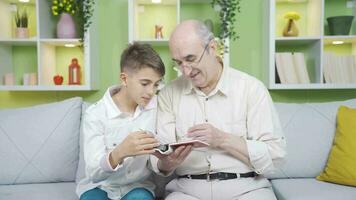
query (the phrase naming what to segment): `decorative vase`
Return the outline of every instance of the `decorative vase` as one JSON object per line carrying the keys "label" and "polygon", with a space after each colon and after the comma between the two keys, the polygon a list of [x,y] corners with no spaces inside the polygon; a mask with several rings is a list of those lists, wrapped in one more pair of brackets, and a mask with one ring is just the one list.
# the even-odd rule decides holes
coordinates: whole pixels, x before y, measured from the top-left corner
{"label": "decorative vase", "polygon": [[76,30],[75,23],[71,15],[67,13],[63,12],[62,14],[61,12],[60,18],[57,24],[57,38],[76,38]]}
{"label": "decorative vase", "polygon": [[334,16],[332,17],[328,17],[327,19],[330,35],[349,35],[350,30],[354,16]]}
{"label": "decorative vase", "polygon": [[28,28],[25,28],[19,27],[17,28],[16,29],[16,38],[29,38],[29,32]]}
{"label": "decorative vase", "polygon": [[299,32],[299,31],[293,19],[288,19],[288,22],[285,27],[283,31],[283,36],[289,37],[298,36]]}

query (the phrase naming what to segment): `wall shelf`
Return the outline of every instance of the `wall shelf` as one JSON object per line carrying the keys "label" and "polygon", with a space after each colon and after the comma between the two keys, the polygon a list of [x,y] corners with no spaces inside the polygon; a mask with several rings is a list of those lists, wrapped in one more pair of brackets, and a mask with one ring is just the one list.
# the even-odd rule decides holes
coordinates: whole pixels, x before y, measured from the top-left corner
{"label": "wall shelf", "polygon": [[[162,0],[160,4],[155,4],[147,0],[128,0],[129,39],[129,43],[137,42],[140,43],[146,43],[152,45],[159,54],[164,55],[169,55],[168,44],[169,37],[176,25],[180,22],[189,19],[195,19],[203,21],[207,19],[212,20],[214,27],[213,33],[217,36],[219,21],[218,11],[211,7],[211,2],[206,0]],[[163,39],[155,39],[155,24],[163,25]],[[166,68],[167,74],[174,73],[172,74],[177,74],[172,65],[172,61],[170,60],[164,60]],[[224,65],[229,67],[229,53],[224,53]],[[225,45],[229,46],[229,41],[227,41]],[[167,79],[173,79],[176,77],[170,77]]]}
{"label": "wall shelf", "polygon": [[[356,1],[338,0],[307,0],[294,2],[285,0],[269,0],[265,2],[266,4],[265,23],[268,31],[264,39],[266,52],[264,59],[268,65],[264,82],[269,89],[284,90],[313,89],[347,89],[356,88],[356,27],[355,18],[349,35],[330,35],[326,18],[331,16],[346,15],[354,15],[356,12]],[[311,83],[285,83],[281,80],[280,73],[277,69],[276,58],[276,53],[292,53],[292,62],[285,63],[293,63],[295,69],[295,62],[294,53],[303,53],[305,66]],[[284,17],[284,14],[290,11],[295,11],[299,13],[301,17],[296,23],[299,31],[299,35],[295,37],[285,37],[282,35],[283,29],[287,21]],[[345,76],[350,76],[347,78],[340,78],[331,80],[328,76],[334,76],[331,69],[337,73],[342,70],[340,77]],[[330,58],[332,53],[336,58]],[[334,64],[340,61],[344,64]],[[335,41],[343,43],[337,45]],[[354,59],[355,61],[344,61]],[[354,6],[349,6],[351,2]]]}
{"label": "wall shelf", "polygon": [[[96,55],[98,54],[98,42],[93,38],[97,38],[97,16],[98,12],[95,8],[91,26],[85,37],[85,43],[82,45],[79,38],[71,39],[60,39],[56,37],[56,26],[58,19],[52,16],[51,11],[51,2],[47,0],[32,0],[28,3],[23,3],[13,0],[0,0],[0,61],[0,90],[17,91],[63,91],[94,90],[98,89],[99,83],[98,66],[99,68],[99,60]],[[14,15],[17,9],[24,9],[25,6],[29,16],[29,27],[30,37],[27,39],[19,39],[15,37],[15,32]],[[72,58],[77,58],[81,67],[81,85],[68,85],[68,66],[70,65]],[[37,81],[37,85],[24,85],[23,76],[28,73],[36,74]],[[14,85],[5,85],[4,78],[8,74],[14,74]],[[53,77],[58,74],[64,77],[63,85],[58,86],[54,84]],[[67,47],[68,44],[75,47]]]}

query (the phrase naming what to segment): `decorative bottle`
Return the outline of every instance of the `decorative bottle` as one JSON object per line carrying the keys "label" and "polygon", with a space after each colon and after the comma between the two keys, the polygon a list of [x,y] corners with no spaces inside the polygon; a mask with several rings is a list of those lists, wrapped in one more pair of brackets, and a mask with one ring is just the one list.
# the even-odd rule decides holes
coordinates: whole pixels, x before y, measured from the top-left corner
{"label": "decorative bottle", "polygon": [[75,58],[73,58],[70,65],[69,66],[69,80],[68,84],[71,85],[80,85],[81,83],[81,74],[80,65],[78,64],[78,60]]}

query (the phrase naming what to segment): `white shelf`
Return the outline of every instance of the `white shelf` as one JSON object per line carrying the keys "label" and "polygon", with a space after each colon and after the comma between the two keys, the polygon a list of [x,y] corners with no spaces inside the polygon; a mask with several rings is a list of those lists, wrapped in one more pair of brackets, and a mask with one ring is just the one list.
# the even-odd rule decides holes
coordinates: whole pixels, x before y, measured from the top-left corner
{"label": "white shelf", "polygon": [[0,84],[0,91],[80,91],[91,90],[91,88],[87,86],[81,85],[62,85],[44,86],[39,85],[25,86],[16,85],[12,86],[1,86]]}
{"label": "white shelf", "polygon": [[135,40],[134,42],[140,43],[144,43],[149,44],[153,46],[168,46],[168,45],[169,40],[167,39],[142,39],[140,40]]}
{"label": "white shelf", "polygon": [[76,46],[81,45],[80,39],[40,39],[40,42],[46,43],[54,46],[63,46],[67,44],[74,44]]}
{"label": "white shelf", "polygon": [[15,46],[33,46],[31,45],[35,46],[37,42],[37,39],[0,39],[0,44],[3,44]]}
{"label": "white shelf", "polygon": [[[188,19],[196,19],[200,20],[210,18],[208,19],[218,16],[218,13],[213,13],[208,9],[213,9],[210,5],[211,1],[205,0],[162,0],[162,4],[154,4],[149,0],[128,0],[128,13],[129,35],[129,43],[136,42],[149,44],[153,46],[166,47],[168,48],[169,37],[171,33],[175,27],[180,21],[186,19],[182,15],[183,13],[184,5],[188,5],[194,9],[196,8],[198,10],[193,14],[196,16],[189,16]],[[163,24],[163,39],[155,39],[153,35],[145,34],[141,33],[151,29],[151,33],[154,33],[154,28],[155,22],[148,22],[146,17],[142,17],[148,15],[145,11],[150,12],[149,16],[152,21],[163,21],[166,25]],[[224,65],[229,67],[229,53],[224,53]],[[161,12],[165,11],[167,5],[172,7],[170,7],[171,12],[167,13],[166,12],[162,13]],[[155,7],[155,10],[146,9],[146,5],[148,7]],[[229,47],[229,41],[227,41],[225,46]],[[166,66],[170,66],[172,64],[166,62]],[[164,21],[168,19],[172,22]],[[140,24],[143,20],[144,24]],[[170,68],[166,70],[174,70]],[[202,9],[204,5],[205,9]],[[150,24],[149,26],[146,24]]]}
{"label": "white shelf", "polygon": [[[98,9],[94,9],[91,26],[85,37],[84,45],[80,42],[80,38],[70,39],[58,39],[55,34],[57,19],[51,16],[51,2],[47,0],[32,0],[25,6],[29,8],[30,15],[35,16],[29,25],[32,35],[27,39],[18,39],[14,38],[13,15],[13,4],[20,8],[24,5],[17,0],[0,0],[0,82],[0,90],[19,91],[46,91],[57,90],[61,91],[96,90],[99,86],[99,66],[97,33],[98,17]],[[56,86],[53,82],[53,76],[60,74],[65,78],[63,84],[68,83],[68,66],[70,65],[72,58],[77,58],[81,67],[81,73],[82,81],[81,85],[68,85]],[[38,85],[22,85],[22,77],[24,73],[36,73]],[[4,85],[3,78],[8,73],[14,74],[15,78],[15,86]],[[74,48],[65,47],[66,44],[73,44]],[[31,61],[27,63],[26,59]]]}
{"label": "white shelf", "polygon": [[295,40],[299,40],[303,41],[304,40],[320,40],[320,37],[314,37],[308,36],[310,37],[278,37],[274,39],[277,41],[288,41]]}
{"label": "white shelf", "polygon": [[314,83],[312,84],[276,84],[272,85],[269,89],[283,90],[303,90],[308,89],[306,90],[313,89],[313,90],[320,89],[352,89],[356,88],[356,83],[342,84],[334,84],[318,83]]}
{"label": "white shelf", "polygon": [[[325,83],[324,76],[324,59],[323,61],[324,52],[335,51],[340,55],[347,53],[356,56],[356,35],[352,35],[353,31],[349,31],[351,35],[325,35],[324,25],[327,29],[326,17],[336,15],[330,12],[330,0],[299,0],[295,1],[285,0],[269,0],[265,2],[266,10],[264,20],[267,27],[265,27],[268,31],[264,39],[265,41],[266,53],[263,58],[268,64],[264,81],[266,85],[269,89],[282,90],[315,89],[352,89],[356,88],[356,83]],[[278,82],[278,75],[275,63],[275,52],[300,52],[304,53],[306,65],[311,84],[282,84]],[[297,24],[300,34],[296,37],[281,37],[281,31],[286,22],[284,18],[284,14],[289,11],[296,11],[301,14],[301,18]],[[332,45],[332,41],[340,41],[346,43],[345,47]],[[340,2],[338,9],[343,9],[339,7],[344,6],[346,11],[346,3]],[[356,7],[353,7],[351,12],[356,14]],[[331,3],[339,3],[335,1]]]}

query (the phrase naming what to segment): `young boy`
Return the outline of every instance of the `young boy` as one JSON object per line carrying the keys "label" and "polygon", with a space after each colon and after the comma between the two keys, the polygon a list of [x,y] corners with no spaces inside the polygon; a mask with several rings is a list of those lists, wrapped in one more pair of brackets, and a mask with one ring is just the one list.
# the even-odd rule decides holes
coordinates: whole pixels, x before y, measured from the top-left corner
{"label": "young boy", "polygon": [[81,200],[87,200],[91,199],[100,200],[116,199],[129,200],[135,199],[154,200],[153,194],[154,184],[147,179],[151,173],[147,166],[150,153],[154,153],[153,148],[158,146],[159,142],[149,132],[155,133],[156,109],[156,99],[155,94],[159,84],[165,73],[165,67],[160,57],[149,45],[141,44],[132,44],[122,53],[120,62],[121,71],[120,75],[121,85],[109,87],[102,99],[87,109],[84,117],[83,126],[83,131],[84,157],[86,165],[86,178],[80,181],[77,188],[77,192]]}

